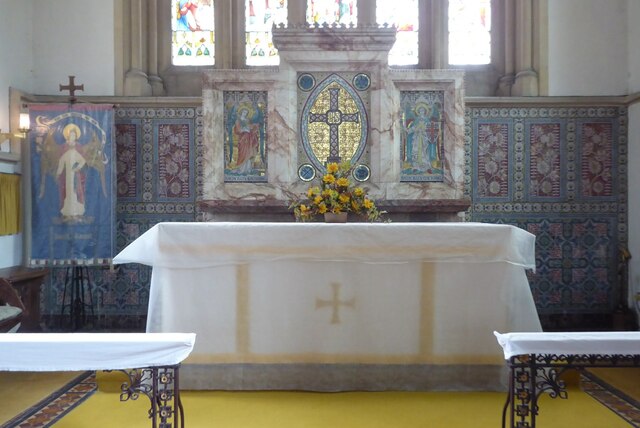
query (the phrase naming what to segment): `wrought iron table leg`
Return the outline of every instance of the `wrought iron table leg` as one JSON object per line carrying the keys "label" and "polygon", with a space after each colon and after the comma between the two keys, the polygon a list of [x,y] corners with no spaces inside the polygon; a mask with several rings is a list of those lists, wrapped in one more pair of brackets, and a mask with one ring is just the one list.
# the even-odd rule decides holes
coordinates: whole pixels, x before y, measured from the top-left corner
{"label": "wrought iron table leg", "polygon": [[512,401],[512,393],[513,395],[512,384],[511,380],[510,378],[509,385],[509,389],[505,403],[503,407],[502,416],[502,421],[501,426],[502,428],[506,428],[506,415]]}
{"label": "wrought iron table leg", "polygon": [[150,400],[151,406],[148,412],[149,417],[152,421],[152,428],[184,428],[184,415],[179,390],[179,366],[163,366],[131,370],[119,370],[127,375],[128,380],[121,385],[120,401],[135,400],[142,394],[146,395]]}
{"label": "wrought iron table leg", "polygon": [[536,385],[536,371],[535,358],[530,358],[530,356],[517,356],[511,358],[509,362],[509,397],[508,402],[510,406],[510,428],[535,428],[535,415],[537,414]]}

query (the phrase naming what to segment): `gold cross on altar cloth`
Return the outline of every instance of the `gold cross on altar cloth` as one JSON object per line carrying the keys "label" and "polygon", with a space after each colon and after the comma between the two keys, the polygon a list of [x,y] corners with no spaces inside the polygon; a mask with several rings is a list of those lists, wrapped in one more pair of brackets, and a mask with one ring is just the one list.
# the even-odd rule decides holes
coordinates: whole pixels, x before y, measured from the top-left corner
{"label": "gold cross on altar cloth", "polygon": [[339,324],[340,322],[339,312],[340,306],[355,308],[355,297],[345,301],[340,300],[340,286],[342,285],[336,282],[332,282],[331,284],[332,290],[332,299],[330,300],[316,299],[316,309],[322,308],[327,306],[332,307],[332,313],[331,324]]}
{"label": "gold cross on altar cloth", "polygon": [[69,95],[70,95],[69,99],[70,103],[74,103],[76,101],[75,92],[77,90],[84,91],[84,84],[78,85],[76,86],[74,81],[75,77],[75,76],[70,75],[69,78],[69,83],[68,85],[64,85],[60,84],[59,87],[59,91],[69,90]]}

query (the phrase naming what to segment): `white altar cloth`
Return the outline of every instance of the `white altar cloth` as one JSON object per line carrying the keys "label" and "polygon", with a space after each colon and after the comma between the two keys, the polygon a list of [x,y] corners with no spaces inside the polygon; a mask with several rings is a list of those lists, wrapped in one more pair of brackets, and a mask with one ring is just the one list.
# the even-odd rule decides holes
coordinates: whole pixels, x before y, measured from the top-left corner
{"label": "white altar cloth", "polygon": [[504,356],[507,360],[516,355],[541,354],[570,355],[640,355],[640,331],[632,332],[559,332],[537,333],[508,333],[502,334],[494,332],[499,344],[503,348]]}
{"label": "white altar cloth", "polygon": [[[114,263],[136,262],[153,266],[146,331],[195,331],[199,339],[191,356],[183,364],[182,381],[186,388],[228,387],[224,385],[204,386],[199,384],[207,375],[200,371],[191,385],[189,367],[228,365],[219,378],[230,378],[230,364],[237,368],[244,388],[261,388],[248,381],[247,366],[259,364],[258,377],[265,379],[275,365],[314,365],[314,374],[297,382],[281,384],[284,389],[301,388],[322,377],[321,368],[347,365],[384,367],[397,366],[405,367],[490,365],[502,368],[502,354],[496,349],[493,331],[542,331],[524,269],[534,269],[535,236],[510,225],[467,223],[401,223],[379,224],[358,223],[336,224],[312,223],[160,223],[139,237],[114,258]],[[272,379],[263,383],[273,386],[277,381]],[[461,378],[467,373],[455,369]],[[374,376],[360,373],[360,378]]]}
{"label": "white altar cloth", "polygon": [[12,334],[0,334],[0,371],[71,371],[94,370],[117,370],[178,365],[192,352],[195,341],[195,334],[190,333],[14,333]]}

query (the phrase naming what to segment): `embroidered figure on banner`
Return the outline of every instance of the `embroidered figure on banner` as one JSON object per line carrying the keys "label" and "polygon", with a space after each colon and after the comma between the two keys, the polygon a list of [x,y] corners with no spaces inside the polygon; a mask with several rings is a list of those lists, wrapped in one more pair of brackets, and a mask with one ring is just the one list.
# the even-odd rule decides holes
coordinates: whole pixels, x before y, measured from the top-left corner
{"label": "embroidered figure on banner", "polygon": [[443,181],[443,149],[444,145],[443,128],[443,100],[444,96],[441,91],[411,91],[409,92],[401,92],[402,118],[402,143],[403,151],[402,162],[401,181]]}
{"label": "embroidered figure on banner", "polygon": [[64,105],[51,104],[30,106],[31,123],[36,124],[30,134],[32,187],[32,207],[31,226],[32,232],[30,265],[52,264],[58,266],[85,264],[104,265],[110,262],[114,248],[115,171],[113,167],[113,105]]}
{"label": "embroidered figure on banner", "polygon": [[[57,182],[59,195],[60,205],[59,211],[65,221],[71,221],[82,222],[85,211],[86,196],[85,187],[87,171],[90,167],[96,171],[100,178],[101,188],[103,196],[107,196],[105,173],[105,166],[109,161],[104,151],[106,133],[99,125],[94,119],[79,114],[78,118],[95,126],[89,136],[83,135],[80,127],[73,122],[62,126],[53,125],[64,118],[60,117],[48,120],[40,116],[36,118],[37,130],[45,132],[45,136],[38,148],[41,154],[39,199],[43,197],[45,192],[45,179],[47,174],[52,175]],[[55,142],[62,136],[63,144]]]}

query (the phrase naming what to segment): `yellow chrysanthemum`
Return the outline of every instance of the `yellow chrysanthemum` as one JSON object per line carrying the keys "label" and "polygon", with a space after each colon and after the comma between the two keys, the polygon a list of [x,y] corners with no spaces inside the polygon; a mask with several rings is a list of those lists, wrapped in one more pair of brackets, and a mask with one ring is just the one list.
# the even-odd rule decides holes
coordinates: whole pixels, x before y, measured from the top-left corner
{"label": "yellow chrysanthemum", "polygon": [[342,187],[348,187],[349,185],[350,184],[348,179],[344,177],[340,177],[342,178],[337,179],[336,184],[337,186]]}
{"label": "yellow chrysanthemum", "polygon": [[364,194],[364,190],[362,188],[358,187],[354,189],[354,195],[358,197],[362,196]]}
{"label": "yellow chrysanthemum", "polygon": [[300,210],[301,214],[307,214],[309,212],[309,208],[306,205],[302,204],[300,206]]}
{"label": "yellow chrysanthemum", "polygon": [[335,181],[335,176],[331,174],[326,174],[323,178],[323,182],[329,184],[333,184]]}
{"label": "yellow chrysanthemum", "polygon": [[327,212],[327,208],[325,204],[324,203],[320,203],[318,206],[318,212],[321,214],[323,214]]}
{"label": "yellow chrysanthemum", "polygon": [[315,196],[314,200],[313,200],[316,205],[319,205],[322,201],[323,200],[322,196],[318,195],[316,196]]}
{"label": "yellow chrysanthemum", "polygon": [[345,194],[340,194],[338,199],[341,203],[346,204],[350,201],[350,199],[349,195]]}
{"label": "yellow chrysanthemum", "polygon": [[360,210],[360,206],[356,200],[352,200],[351,203],[351,207],[354,212],[358,212]]}
{"label": "yellow chrysanthemum", "polygon": [[327,166],[327,172],[331,174],[333,174],[339,171],[339,165],[336,163],[329,163]]}
{"label": "yellow chrysanthemum", "polygon": [[374,207],[374,202],[369,199],[365,199],[363,203],[363,205],[366,209],[370,209]]}
{"label": "yellow chrysanthemum", "polygon": [[316,195],[320,193],[320,188],[316,186],[314,187],[310,187],[307,191],[307,196],[308,198],[312,198],[315,194]]}

